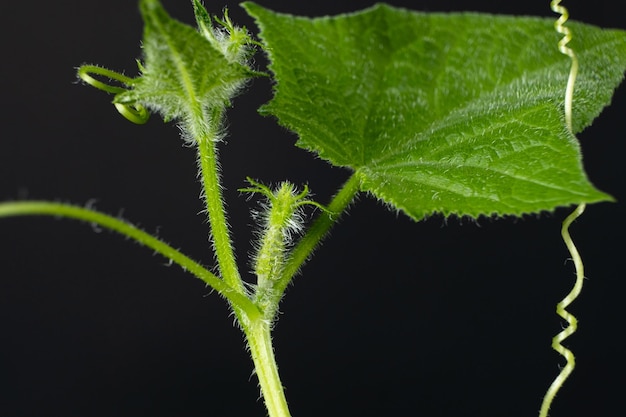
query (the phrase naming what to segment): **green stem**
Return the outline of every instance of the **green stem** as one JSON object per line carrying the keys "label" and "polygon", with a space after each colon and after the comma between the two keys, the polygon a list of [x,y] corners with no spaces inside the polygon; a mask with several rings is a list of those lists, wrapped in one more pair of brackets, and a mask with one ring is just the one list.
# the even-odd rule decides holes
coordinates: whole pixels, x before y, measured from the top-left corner
{"label": "green stem", "polygon": [[139,243],[152,249],[191,273],[204,282],[229,301],[234,307],[242,310],[250,317],[260,317],[261,313],[249,298],[237,291],[199,264],[169,245],[131,224],[106,214],[90,209],[66,204],[42,201],[28,201],[26,202],[14,202],[0,203],[0,217],[45,215],[71,218],[88,222],[119,233]]}
{"label": "green stem", "polygon": [[288,260],[285,264],[284,271],[275,288],[280,300],[289,283],[303,264],[310,256],[313,251],[353,200],[360,189],[361,182],[357,175],[353,174],[346,182],[335,196],[327,207],[327,211],[323,211],[292,251]]}
{"label": "green stem", "polygon": [[271,323],[263,319],[258,319],[250,322],[249,325],[243,327],[245,333],[249,344],[250,353],[254,363],[256,375],[257,375],[269,417],[290,417],[290,414],[281,381],[279,376],[271,340]]}
{"label": "green stem", "polygon": [[220,182],[216,145],[219,134],[219,125],[221,121],[222,109],[215,109],[210,119],[206,124],[210,127],[206,129],[201,128],[205,124],[201,121],[192,126],[192,132],[195,132],[194,138],[197,142],[200,173],[205,201],[215,253],[221,275],[226,283],[243,295],[245,291],[236,262],[233,247],[228,228]]}

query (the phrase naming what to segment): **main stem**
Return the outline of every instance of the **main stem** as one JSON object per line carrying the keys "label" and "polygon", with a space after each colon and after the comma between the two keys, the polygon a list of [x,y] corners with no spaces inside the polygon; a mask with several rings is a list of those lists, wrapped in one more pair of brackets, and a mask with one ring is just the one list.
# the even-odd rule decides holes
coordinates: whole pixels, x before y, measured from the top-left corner
{"label": "main stem", "polygon": [[260,318],[250,322],[244,329],[249,346],[251,356],[254,362],[255,370],[268,413],[269,417],[290,417],[290,413],[288,407],[282,384],[279,375],[271,339],[271,322]]}

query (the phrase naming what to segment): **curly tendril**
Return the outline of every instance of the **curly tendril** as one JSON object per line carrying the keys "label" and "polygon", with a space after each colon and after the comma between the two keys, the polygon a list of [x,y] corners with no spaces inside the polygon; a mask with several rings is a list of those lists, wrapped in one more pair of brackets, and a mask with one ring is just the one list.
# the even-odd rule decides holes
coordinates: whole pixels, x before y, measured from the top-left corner
{"label": "curly tendril", "polygon": [[576,274],[576,281],[572,289],[561,302],[557,304],[556,310],[557,314],[567,322],[568,326],[555,336],[552,341],[552,348],[566,359],[566,363],[545,394],[540,411],[539,417],[547,417],[549,409],[557,393],[575,368],[575,355],[560,343],[573,334],[577,329],[577,319],[565,309],[580,295],[584,279],[584,269],[582,259],[571,238],[569,231],[569,226],[585,211],[585,204],[581,204],[567,217],[563,223],[561,233],[564,241],[570,253],[575,266]]}
{"label": "curly tendril", "polygon": [[[565,309],[580,295],[584,279],[584,269],[582,259],[569,233],[569,227],[585,210],[586,204],[580,204],[563,222],[561,232],[562,238],[567,247],[575,266],[576,280],[573,288],[556,307],[557,314],[567,322],[568,326],[555,336],[552,341],[552,348],[566,359],[566,364],[547,390],[542,403],[539,416],[547,417],[551,405],[556,395],[575,368],[575,356],[570,350],[563,346],[562,342],[577,330],[577,319]],[[558,43],[558,50],[563,54],[569,57],[571,61],[570,71],[567,83],[564,102],[565,122],[572,135],[572,109],[574,86],[578,71],[578,60],[573,50],[566,45],[572,40],[571,30],[563,24],[570,18],[567,9],[560,5],[561,0],[551,0],[551,10],[561,15],[554,24],[555,30],[563,36]]]}
{"label": "curly tendril", "polygon": [[554,26],[557,32],[563,35],[563,36],[558,43],[558,50],[563,54],[569,57],[571,61],[571,66],[566,88],[564,105],[566,125],[571,132],[572,128],[572,111],[574,87],[575,82],[578,72],[578,60],[573,50],[566,45],[571,41],[572,37],[570,29],[564,25],[569,18],[569,14],[566,8],[560,5],[561,0],[552,0],[550,5],[553,12],[561,14],[560,16],[555,22]]}
{"label": "curly tendril", "polygon": [[[126,76],[117,72],[104,68],[93,65],[82,65],[77,72],[79,78],[88,84],[98,89],[114,95],[126,92],[135,82],[135,79]],[[149,118],[149,113],[145,107],[138,103],[127,104],[114,102],[114,106],[120,114],[130,121],[137,124],[145,124]],[[104,77],[117,82],[127,87],[127,88],[106,83],[95,77]]]}

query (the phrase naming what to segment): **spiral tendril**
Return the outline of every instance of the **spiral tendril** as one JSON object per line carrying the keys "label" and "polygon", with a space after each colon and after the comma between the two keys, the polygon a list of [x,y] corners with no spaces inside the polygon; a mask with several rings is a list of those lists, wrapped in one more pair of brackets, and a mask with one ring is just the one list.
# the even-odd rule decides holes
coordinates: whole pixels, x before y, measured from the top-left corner
{"label": "spiral tendril", "polygon": [[[562,342],[577,330],[577,319],[565,309],[580,295],[584,279],[584,269],[582,259],[569,233],[569,227],[585,210],[586,204],[580,204],[563,222],[561,232],[562,238],[570,254],[575,266],[576,280],[573,288],[556,307],[556,313],[567,322],[568,326],[555,336],[552,340],[552,348],[566,359],[566,364],[552,383],[544,396],[540,411],[539,417],[547,417],[551,405],[556,395],[575,368],[575,356],[570,350],[563,346]],[[569,17],[567,9],[560,5],[561,0],[552,0],[550,4],[552,11],[561,15],[554,24],[555,30],[563,36],[558,43],[558,50],[570,58],[571,62],[570,70],[566,88],[564,104],[565,120],[568,129],[573,135],[572,120],[572,110],[574,86],[578,71],[578,60],[573,50],[566,45],[572,40],[572,33],[565,24]]]}
{"label": "spiral tendril", "polygon": [[[127,88],[117,85],[108,84],[95,77],[104,77],[117,82],[127,87],[131,87],[135,80],[117,72],[104,68],[93,65],[82,65],[77,72],[79,78],[88,84],[100,90],[116,95],[127,91]],[[120,114],[130,121],[137,124],[145,124],[149,118],[149,112],[145,107],[138,103],[127,104],[114,102],[114,106]]]}
{"label": "spiral tendril", "polygon": [[563,36],[558,43],[558,50],[563,54],[569,57],[571,61],[570,71],[566,87],[564,107],[566,124],[570,131],[572,131],[572,112],[574,88],[575,81],[578,73],[578,60],[573,50],[566,45],[572,40],[572,35],[570,29],[564,24],[569,18],[568,10],[565,7],[560,5],[561,0],[552,0],[550,5],[553,12],[561,14],[554,24],[555,30]]}
{"label": "spiral tendril", "polygon": [[577,319],[565,309],[580,295],[584,279],[584,269],[582,259],[569,234],[569,226],[585,211],[585,204],[581,204],[564,220],[561,231],[562,237],[569,251],[575,266],[576,274],[576,280],[573,288],[560,303],[557,304],[556,309],[557,314],[567,322],[568,326],[565,328],[552,339],[552,348],[566,359],[566,364],[552,383],[545,394],[540,411],[539,417],[547,417],[549,409],[557,393],[575,368],[575,357],[571,350],[568,349],[561,344],[564,340],[573,334],[577,329]]}

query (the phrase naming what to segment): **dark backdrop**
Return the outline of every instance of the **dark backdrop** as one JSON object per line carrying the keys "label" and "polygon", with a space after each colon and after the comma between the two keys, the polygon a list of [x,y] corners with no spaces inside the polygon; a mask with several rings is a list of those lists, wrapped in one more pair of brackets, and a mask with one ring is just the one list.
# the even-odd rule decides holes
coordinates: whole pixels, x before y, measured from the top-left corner
{"label": "dark backdrop", "polygon": [[[349,211],[289,290],[274,334],[278,360],[293,416],[533,416],[562,359],[550,349],[550,338],[562,328],[553,307],[573,283],[573,268],[558,233],[568,209],[520,219],[465,221],[435,217],[418,224],[386,210],[381,204],[364,197]],[[0,220],[0,416],[17,416],[261,416],[265,414],[242,338],[222,300],[177,267],[167,267],[159,256],[116,235],[77,222],[47,218]],[[88,62],[133,74],[143,26],[134,0],[35,2],[1,2],[2,89],[4,93],[0,147],[0,199],[50,199],[87,204],[113,214],[118,212],[209,266],[213,262],[200,202],[193,149],[183,147],[177,128],[154,117],[146,126],[135,126],[118,115],[105,94],[75,83],[75,66]],[[624,340],[623,275],[626,189],[623,185],[626,89],[620,88],[611,107],[580,137],[591,181],[617,198],[618,203],[593,205],[572,230],[587,266],[586,289],[571,309],[580,319],[580,331],[566,343],[577,353],[579,366],[554,404],[552,416],[623,415]],[[332,168],[292,145],[296,138],[254,112],[270,95],[270,83],[257,80],[228,113],[229,135],[221,150],[226,196],[240,261],[245,265],[249,248],[249,204],[237,191],[247,175],[266,181],[308,182],[318,199],[325,202],[347,176],[347,172]],[[422,10],[467,10],[552,16],[547,1],[395,1],[390,3]],[[373,1],[322,0],[302,2],[268,0],[262,4],[281,11],[310,15],[334,14],[368,7]],[[574,18],[603,26],[626,28],[622,14],[612,9],[613,0],[568,2]],[[208,5],[215,14],[227,3],[234,21],[254,29],[254,24],[234,2],[221,0]],[[164,0],[165,7],[178,19],[193,22],[189,1]]]}

